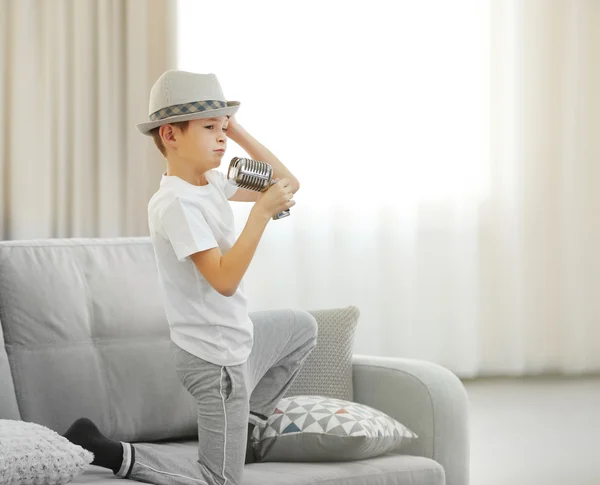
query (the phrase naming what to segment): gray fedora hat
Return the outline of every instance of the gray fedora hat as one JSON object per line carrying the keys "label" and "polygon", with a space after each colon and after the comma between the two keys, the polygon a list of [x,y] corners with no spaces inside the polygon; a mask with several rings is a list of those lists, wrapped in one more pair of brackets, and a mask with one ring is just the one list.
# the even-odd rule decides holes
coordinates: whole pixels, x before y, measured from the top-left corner
{"label": "gray fedora hat", "polygon": [[224,96],[219,82],[215,74],[211,73],[205,74],[176,70],[168,70],[161,75],[151,89],[149,103],[149,121],[135,125],[143,135],[150,135],[150,130],[165,124],[196,119],[232,115],[237,112],[241,103],[237,101],[227,101]]}

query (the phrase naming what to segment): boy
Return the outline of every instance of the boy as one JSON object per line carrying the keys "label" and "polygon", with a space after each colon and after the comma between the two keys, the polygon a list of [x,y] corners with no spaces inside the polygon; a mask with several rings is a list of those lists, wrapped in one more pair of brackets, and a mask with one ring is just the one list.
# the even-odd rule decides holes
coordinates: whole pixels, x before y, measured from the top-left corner
{"label": "boy", "polygon": [[[251,321],[248,314],[242,279],[253,257],[260,239],[271,217],[294,205],[293,195],[299,188],[298,181],[275,156],[244,130],[233,118],[241,103],[225,100],[216,76],[172,70],[164,73],[151,88],[149,122],[136,125],[142,133],[152,137],[167,162],[167,171],[163,173],[159,188],[148,204],[149,225],[171,337],[171,349],[178,378],[196,400],[198,415],[198,460],[163,454],[156,447],[110,440],[87,418],[80,418],[65,432],[65,437],[96,454],[93,464],[111,469],[118,477],[156,484],[179,484],[238,485],[241,481],[244,464],[255,461],[249,439],[254,426],[263,426],[293,381],[316,344],[317,332],[316,321],[308,312],[293,310],[257,312]],[[228,136],[244,148],[252,158],[270,163],[279,181],[264,192],[256,192],[236,187],[227,181],[224,174],[215,169],[220,166]],[[235,242],[233,214],[228,200],[255,202],[243,231]]]}

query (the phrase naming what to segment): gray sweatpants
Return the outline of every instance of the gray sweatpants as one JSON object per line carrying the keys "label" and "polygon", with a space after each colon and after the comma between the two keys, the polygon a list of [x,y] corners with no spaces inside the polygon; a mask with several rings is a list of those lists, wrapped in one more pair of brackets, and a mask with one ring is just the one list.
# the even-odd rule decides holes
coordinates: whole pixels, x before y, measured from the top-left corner
{"label": "gray sweatpants", "polygon": [[178,378],[196,400],[198,416],[198,458],[162,454],[154,447],[142,444],[123,443],[123,463],[116,476],[159,485],[165,484],[239,485],[241,481],[245,461],[248,436],[248,422],[261,427],[265,422],[251,413],[269,416],[294,380],[317,342],[317,323],[310,313],[300,310],[285,309],[249,313],[254,325],[254,344],[248,359],[243,365],[222,366],[201,359],[185,351],[171,342],[175,367]]}

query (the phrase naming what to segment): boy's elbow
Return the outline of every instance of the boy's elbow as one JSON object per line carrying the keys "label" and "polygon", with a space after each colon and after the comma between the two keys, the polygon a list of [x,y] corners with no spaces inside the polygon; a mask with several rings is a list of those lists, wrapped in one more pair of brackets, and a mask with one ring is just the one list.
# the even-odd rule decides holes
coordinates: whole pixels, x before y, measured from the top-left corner
{"label": "boy's elbow", "polygon": [[230,297],[234,295],[236,293],[237,289],[237,287],[232,289],[230,288],[223,288],[220,290],[219,291],[220,294],[226,297]]}

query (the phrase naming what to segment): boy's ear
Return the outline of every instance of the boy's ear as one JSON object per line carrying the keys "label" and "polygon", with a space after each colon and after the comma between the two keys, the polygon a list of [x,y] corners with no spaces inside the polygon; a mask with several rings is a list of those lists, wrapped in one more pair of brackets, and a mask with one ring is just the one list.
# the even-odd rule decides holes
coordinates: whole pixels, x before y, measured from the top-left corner
{"label": "boy's ear", "polygon": [[175,147],[174,146],[176,142],[176,137],[175,130],[173,126],[169,124],[165,124],[159,128],[159,132],[165,146]]}

